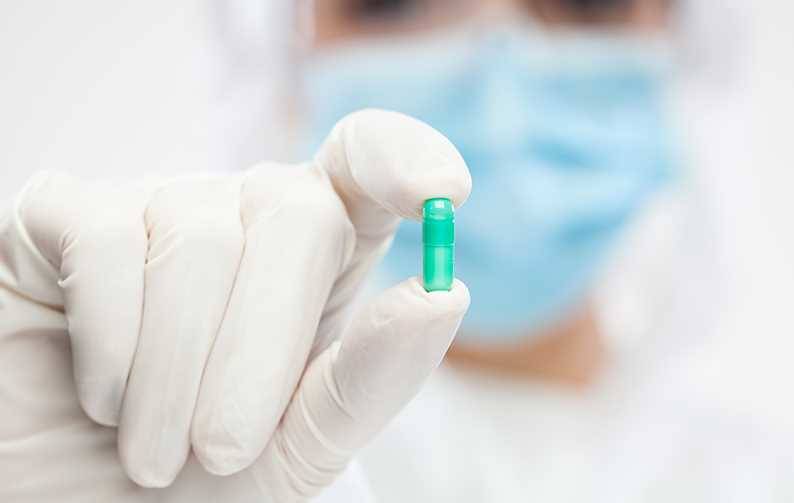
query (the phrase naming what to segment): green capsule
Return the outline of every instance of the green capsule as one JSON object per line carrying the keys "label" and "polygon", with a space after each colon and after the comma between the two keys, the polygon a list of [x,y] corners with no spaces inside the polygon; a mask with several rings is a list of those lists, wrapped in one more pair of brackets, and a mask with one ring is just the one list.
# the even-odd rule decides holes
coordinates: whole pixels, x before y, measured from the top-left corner
{"label": "green capsule", "polygon": [[423,285],[426,291],[447,291],[451,289],[454,276],[454,208],[450,200],[446,198],[433,198],[425,201],[423,208]]}

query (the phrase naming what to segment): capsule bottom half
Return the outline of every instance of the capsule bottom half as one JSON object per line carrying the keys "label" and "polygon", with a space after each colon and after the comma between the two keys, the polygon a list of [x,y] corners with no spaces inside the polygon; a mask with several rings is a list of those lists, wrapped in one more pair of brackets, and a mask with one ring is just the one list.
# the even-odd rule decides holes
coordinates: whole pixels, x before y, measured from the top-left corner
{"label": "capsule bottom half", "polygon": [[448,291],[451,289],[454,277],[454,245],[438,245],[434,246],[425,244],[423,248],[423,285],[426,291]]}

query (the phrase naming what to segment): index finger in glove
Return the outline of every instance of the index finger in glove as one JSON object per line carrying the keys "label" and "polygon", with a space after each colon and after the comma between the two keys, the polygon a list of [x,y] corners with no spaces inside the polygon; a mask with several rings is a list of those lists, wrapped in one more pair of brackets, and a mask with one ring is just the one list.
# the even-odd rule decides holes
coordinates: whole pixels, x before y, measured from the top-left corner
{"label": "index finger in glove", "polygon": [[346,207],[349,216],[359,236],[382,237],[393,231],[400,217],[417,220],[421,218],[423,201],[435,197],[450,198],[456,208],[462,205],[468,197],[471,190],[471,178],[463,159],[448,139],[427,124],[397,112],[370,109],[352,113],[337,123],[318,153],[316,160],[322,169],[328,173],[333,185]]}

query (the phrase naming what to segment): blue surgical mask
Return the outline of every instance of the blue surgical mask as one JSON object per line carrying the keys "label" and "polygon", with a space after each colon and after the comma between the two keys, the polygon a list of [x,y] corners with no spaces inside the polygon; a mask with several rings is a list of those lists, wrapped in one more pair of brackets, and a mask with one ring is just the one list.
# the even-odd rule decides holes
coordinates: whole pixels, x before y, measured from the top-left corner
{"label": "blue surgical mask", "polygon": [[[396,110],[417,117],[444,133],[460,151],[471,171],[474,191],[456,219],[456,273],[469,287],[473,300],[461,333],[484,337],[525,336],[562,316],[583,301],[621,232],[657,189],[670,178],[672,158],[664,112],[666,63],[663,51],[648,42],[586,37],[543,37],[519,31],[506,31],[479,38],[447,35],[411,42],[371,44],[330,50],[309,62],[305,80],[314,148],[340,117],[359,108],[374,107]],[[396,279],[418,274],[421,258],[421,228],[408,221],[401,226],[383,266],[386,276]]]}

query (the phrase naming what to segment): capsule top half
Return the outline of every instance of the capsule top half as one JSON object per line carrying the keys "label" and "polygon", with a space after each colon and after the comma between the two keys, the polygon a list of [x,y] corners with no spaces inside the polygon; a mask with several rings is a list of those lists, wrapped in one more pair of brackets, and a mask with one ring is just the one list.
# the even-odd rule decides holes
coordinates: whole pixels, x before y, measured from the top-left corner
{"label": "capsule top half", "polygon": [[427,246],[449,246],[454,244],[454,208],[450,200],[446,198],[433,198],[425,201],[423,208],[423,244]]}

